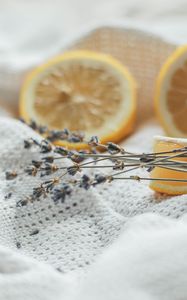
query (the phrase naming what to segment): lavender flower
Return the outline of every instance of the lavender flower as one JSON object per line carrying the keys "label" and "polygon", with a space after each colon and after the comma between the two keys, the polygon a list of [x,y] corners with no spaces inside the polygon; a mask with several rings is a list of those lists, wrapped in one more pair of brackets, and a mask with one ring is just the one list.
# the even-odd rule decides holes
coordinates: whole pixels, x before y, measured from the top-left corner
{"label": "lavender flower", "polygon": [[121,153],[125,151],[123,150],[122,152],[122,148],[118,145],[111,142],[108,142],[107,145],[107,149],[110,154],[116,154],[121,152]]}
{"label": "lavender flower", "polygon": [[82,162],[84,159],[85,158],[81,155],[82,154],[76,151],[69,151],[67,157],[71,159],[73,162],[78,163]]}
{"label": "lavender flower", "polygon": [[91,186],[91,180],[89,176],[85,174],[81,177],[79,184],[79,187],[84,188],[86,190],[88,190]]}
{"label": "lavender flower", "polygon": [[37,168],[40,168],[43,162],[42,161],[32,160],[32,164],[35,168],[39,169]]}
{"label": "lavender flower", "polygon": [[19,200],[16,204],[16,207],[21,207],[26,206],[29,202],[33,202],[33,196],[31,197],[27,197],[24,199]]}
{"label": "lavender flower", "polygon": [[8,171],[5,173],[6,179],[7,180],[11,180],[16,178],[18,174],[17,173],[13,171],[13,172]]}
{"label": "lavender flower", "polygon": [[78,164],[76,164],[67,168],[67,171],[69,175],[74,176],[79,170],[80,172],[80,168]]}
{"label": "lavender flower", "polygon": [[47,140],[43,140],[40,146],[40,152],[44,154],[52,151],[52,146]]}
{"label": "lavender flower", "polygon": [[54,161],[54,157],[52,156],[45,156],[47,157],[43,157],[42,160],[47,163],[53,163]]}
{"label": "lavender flower", "polygon": [[81,131],[80,133],[72,133],[72,135],[68,138],[68,142],[73,143],[80,143],[84,141],[84,135]]}
{"label": "lavender flower", "polygon": [[99,140],[97,136],[92,136],[88,142],[88,145],[93,146],[97,146],[99,142]]}
{"label": "lavender flower", "polygon": [[34,188],[33,189],[33,197],[36,199],[38,199],[42,196],[46,196],[46,189],[42,186]]}
{"label": "lavender flower", "polygon": [[59,168],[54,164],[45,163],[45,167],[42,168],[42,170],[41,177],[50,175],[57,171]]}
{"label": "lavender flower", "polygon": [[63,156],[67,156],[69,152],[66,148],[57,146],[56,147],[54,151],[54,152],[59,154]]}
{"label": "lavender flower", "polygon": [[117,160],[116,162],[115,160],[115,166],[114,164],[113,170],[123,170],[125,166],[124,162],[122,161]]}
{"label": "lavender flower", "polygon": [[24,140],[24,148],[27,149],[31,148],[31,147],[33,144],[34,143],[30,140]]}
{"label": "lavender flower", "polygon": [[93,186],[98,185],[96,184],[104,183],[107,179],[107,177],[101,174],[96,174],[94,178],[94,181]]}
{"label": "lavender flower", "polygon": [[[148,172],[152,171],[155,166],[160,166],[163,168],[168,168],[178,171],[186,171],[187,168],[184,162],[176,161],[171,158],[176,157],[187,157],[187,147],[172,150],[168,152],[160,153],[137,154],[125,151],[122,147],[112,142],[109,142],[105,145],[99,142],[98,136],[92,136],[87,143],[84,139],[84,134],[80,132],[71,132],[67,129],[61,130],[50,130],[43,126],[37,125],[35,121],[30,121],[30,127],[40,133],[45,133],[45,139],[41,142],[34,139],[24,140],[24,147],[29,150],[33,145],[39,150],[41,158],[38,160],[32,160],[32,165],[28,166],[25,171],[28,175],[35,176],[38,174],[42,177],[52,175],[57,171],[64,170],[58,177],[45,181],[38,187],[34,187],[32,194],[24,199],[17,202],[18,207],[27,205],[27,203],[32,202],[48,195],[50,195],[55,203],[65,201],[66,196],[70,195],[74,186],[77,186],[86,190],[93,186],[97,186],[99,184],[116,180],[134,180],[138,181],[145,180],[152,180],[150,177],[140,177],[136,175],[128,176],[129,175],[123,177],[123,174],[136,169],[144,167]],[[89,145],[90,151],[77,151],[69,150],[61,146],[52,146],[51,142],[56,140],[63,140],[74,143],[84,143]],[[107,170],[119,170],[119,172],[111,172],[105,175],[100,173],[93,175],[89,175],[84,174],[78,179],[70,179],[69,176],[64,177],[67,173],[72,176],[73,176],[87,168],[99,170],[104,167]],[[71,164],[70,166],[64,165],[59,166],[53,163],[57,160],[61,163],[63,158],[67,158]],[[18,176],[17,172],[6,172],[6,180],[12,180]],[[102,153],[96,151],[97,146],[100,150],[101,146],[106,152]],[[99,161],[108,160],[110,164],[100,164]],[[89,161],[83,162],[86,158],[91,158]],[[177,180],[175,181],[187,182],[187,180]],[[171,181],[171,179],[169,178],[164,181]],[[52,155],[55,153],[59,154],[58,156]],[[156,180],[162,180],[159,178],[153,179]]]}
{"label": "lavender flower", "polygon": [[69,134],[65,133],[67,132],[62,131],[52,130],[47,137],[48,140],[52,142],[54,141],[61,140],[66,140]]}
{"label": "lavender flower", "polygon": [[62,204],[65,200],[66,196],[68,196],[72,193],[72,189],[71,188],[68,184],[62,183],[61,186],[54,189],[52,195],[52,200],[56,203],[58,203],[60,201]]}
{"label": "lavender flower", "polygon": [[30,165],[32,166],[29,166],[24,170],[26,174],[27,173],[28,175],[35,176],[36,176],[38,171],[37,167],[34,166],[34,165]]}

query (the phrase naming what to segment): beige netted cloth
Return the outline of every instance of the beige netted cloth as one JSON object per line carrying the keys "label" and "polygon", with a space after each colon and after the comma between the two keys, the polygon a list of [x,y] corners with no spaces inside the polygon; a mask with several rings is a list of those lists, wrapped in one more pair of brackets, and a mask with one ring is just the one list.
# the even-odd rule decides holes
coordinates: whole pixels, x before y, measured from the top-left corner
{"label": "beige netted cloth", "polygon": [[149,117],[153,115],[153,108],[152,101],[153,103],[155,80],[162,65],[166,59],[177,46],[157,36],[137,29],[107,26],[105,27],[96,29],[81,38],[76,40],[70,48],[77,49],[87,49],[106,53],[112,55],[129,68],[129,69],[134,76],[137,82],[138,94],[138,121],[146,121]]}
{"label": "beige netted cloth", "polygon": [[[58,54],[69,49],[86,49],[110,54],[127,66],[136,79],[138,91],[138,121],[146,121],[149,117],[153,115],[153,105],[152,105],[154,94],[154,89],[156,78],[161,67],[164,62],[169,55],[177,46],[160,37],[145,31],[116,25],[117,26],[107,26],[90,29],[85,33],[81,33],[63,46],[63,49]],[[16,108],[19,95],[19,89],[24,77],[28,70],[14,73],[7,72],[0,76],[0,85],[1,95],[4,94],[4,99],[8,102],[14,102],[15,110]]]}

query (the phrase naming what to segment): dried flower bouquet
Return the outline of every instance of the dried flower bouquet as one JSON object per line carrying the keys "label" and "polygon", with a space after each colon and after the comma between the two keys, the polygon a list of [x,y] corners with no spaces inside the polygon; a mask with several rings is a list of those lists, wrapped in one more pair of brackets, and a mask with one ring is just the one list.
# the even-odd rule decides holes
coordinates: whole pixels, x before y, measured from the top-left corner
{"label": "dried flower bouquet", "polygon": [[[29,176],[40,176],[41,180],[41,184],[37,187],[33,188],[31,194],[20,200],[16,206],[23,206],[30,202],[39,201],[41,197],[45,197],[50,194],[52,199],[56,204],[58,201],[64,202],[65,198],[70,195],[75,185],[86,190],[101,184],[118,180],[152,181],[185,182],[187,183],[187,179],[161,178],[141,177],[137,175],[128,175],[129,172],[134,171],[140,168],[144,168],[149,173],[156,167],[181,172],[187,172],[187,162],[178,161],[177,158],[187,158],[187,146],[167,152],[147,153],[138,154],[127,151],[119,145],[109,142],[105,145],[100,143],[97,136],[92,136],[90,140],[86,141],[83,132],[71,132],[67,129],[59,131],[55,130],[50,130],[46,127],[38,125],[33,121],[28,125],[33,129],[46,137],[40,141],[33,139],[25,140],[23,147],[29,150],[33,148],[40,153],[41,158],[38,160],[33,160],[23,172]],[[56,146],[51,144],[57,140],[66,141],[70,143],[85,143],[89,145],[90,150],[73,151],[61,146]],[[15,171],[6,171],[6,180],[12,180],[20,174]],[[84,171],[89,168],[95,171],[93,177],[88,176]],[[63,164],[63,159],[68,159],[70,165]],[[72,179],[67,180],[66,175],[71,175]],[[106,152],[99,152],[96,150],[101,148]],[[60,175],[55,176],[56,171],[60,171]],[[102,172],[103,168],[107,170],[107,174]],[[74,175],[81,173],[78,178]],[[58,160],[61,164],[57,163]]]}

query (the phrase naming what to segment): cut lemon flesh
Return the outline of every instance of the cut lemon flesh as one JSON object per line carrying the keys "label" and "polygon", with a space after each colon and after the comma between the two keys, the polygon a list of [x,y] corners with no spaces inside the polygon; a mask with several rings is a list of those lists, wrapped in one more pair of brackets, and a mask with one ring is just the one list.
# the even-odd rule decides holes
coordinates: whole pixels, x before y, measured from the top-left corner
{"label": "cut lemon flesh", "polygon": [[166,131],[169,136],[180,137],[187,137],[187,46],[182,46],[177,49],[168,59],[162,68],[157,81],[155,101],[155,106],[157,114]]}
{"label": "cut lemon flesh", "polygon": [[[151,181],[150,185],[151,189],[152,189],[158,192],[174,195],[183,194],[187,194],[187,182],[173,181],[164,181],[161,180],[157,181]],[[169,152],[175,149],[177,149],[182,148],[187,146],[187,139],[183,139],[179,138],[179,139],[174,138],[162,137],[157,137],[155,138],[154,147],[154,152]],[[154,179],[155,178],[175,179],[180,180],[187,180],[187,172],[176,171],[157,167],[155,167],[151,172],[150,176]],[[177,157],[170,160],[173,160],[187,163],[187,157]],[[171,153],[169,154],[163,154],[166,155],[174,155],[177,153]]]}
{"label": "cut lemon flesh", "polygon": [[[34,119],[38,124],[46,125],[51,129],[56,129],[60,130],[66,128],[72,131],[83,131],[88,139],[91,135],[98,135],[102,142],[111,141],[119,141],[133,130],[136,109],[135,92],[135,84],[134,80],[127,69],[116,60],[110,56],[88,51],[76,51],[65,53],[42,65],[30,73],[26,79],[22,89],[20,101],[20,115],[27,120]],[[76,147],[80,146],[72,145]]]}

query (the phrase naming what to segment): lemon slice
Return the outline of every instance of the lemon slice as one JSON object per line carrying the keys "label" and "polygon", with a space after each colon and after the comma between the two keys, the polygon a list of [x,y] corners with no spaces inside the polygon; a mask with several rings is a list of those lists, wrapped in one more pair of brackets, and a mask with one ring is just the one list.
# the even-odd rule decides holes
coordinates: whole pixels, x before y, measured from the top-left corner
{"label": "lemon slice", "polygon": [[187,137],[187,46],[180,47],[171,55],[163,66],[158,77],[156,89],[155,100],[155,106],[157,114],[162,124],[166,131],[169,136],[178,137]]}
{"label": "lemon slice", "polygon": [[[187,194],[187,182],[173,181],[164,181],[161,180],[157,181],[151,181],[150,185],[151,189],[152,189],[158,192],[165,193],[170,195]],[[184,148],[182,147],[187,147],[187,139],[177,138],[162,137],[158,136],[159,137],[155,137],[154,146],[154,152],[169,152],[175,149]],[[183,180],[187,180],[187,172],[176,171],[168,169],[161,168],[159,167],[155,167],[151,172],[151,178],[159,178]],[[175,161],[187,163],[187,157],[176,157],[171,159]],[[168,154],[164,154],[169,156],[173,155],[175,155],[178,153],[172,153]]]}
{"label": "lemon slice", "polygon": [[[22,88],[20,100],[20,113],[22,117],[28,121],[32,119],[39,124],[46,125],[51,129],[60,129],[67,128],[72,131],[83,131],[88,139],[91,135],[97,135],[103,143],[110,141],[118,142],[130,133],[134,127],[136,108],[136,96],[135,81],[127,69],[119,62],[110,56],[88,51],[75,51],[71,52],[67,52],[38,67],[27,76]],[[81,149],[80,145],[74,144],[73,147]]]}

